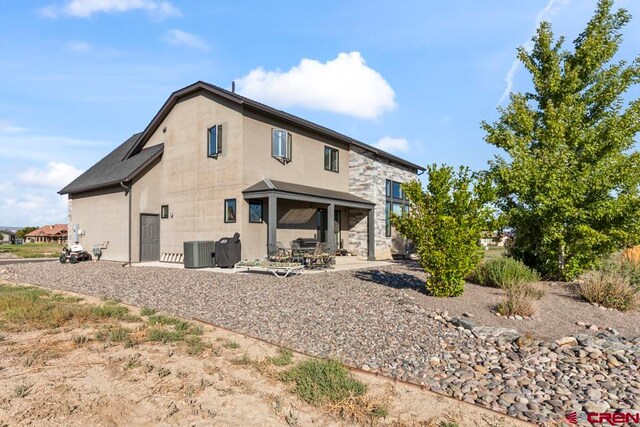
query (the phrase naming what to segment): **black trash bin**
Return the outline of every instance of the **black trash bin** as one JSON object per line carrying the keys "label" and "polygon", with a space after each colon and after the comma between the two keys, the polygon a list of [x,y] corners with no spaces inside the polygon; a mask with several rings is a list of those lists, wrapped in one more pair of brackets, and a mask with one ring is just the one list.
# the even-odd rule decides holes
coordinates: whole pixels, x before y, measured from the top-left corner
{"label": "black trash bin", "polygon": [[235,233],[233,237],[222,238],[215,243],[215,262],[218,267],[227,268],[232,267],[241,260],[241,245],[239,233]]}

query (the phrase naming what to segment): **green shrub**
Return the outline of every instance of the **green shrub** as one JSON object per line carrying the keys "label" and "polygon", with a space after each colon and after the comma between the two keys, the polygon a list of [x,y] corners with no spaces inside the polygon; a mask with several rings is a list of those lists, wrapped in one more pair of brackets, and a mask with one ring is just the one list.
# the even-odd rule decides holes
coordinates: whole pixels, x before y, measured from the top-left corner
{"label": "green shrub", "polygon": [[476,266],[482,258],[479,242],[483,234],[489,227],[492,217],[489,203],[492,199],[492,192],[486,181],[470,173],[469,168],[461,168],[456,172],[453,167],[432,165],[427,167],[427,184],[424,189],[418,180],[402,184],[402,190],[410,204],[409,211],[401,215],[392,214],[390,220],[398,232],[412,241],[419,256],[419,265],[427,272],[426,289],[431,295],[438,297],[453,297],[461,295],[464,290],[465,279]]}
{"label": "green shrub", "polygon": [[636,308],[640,302],[640,294],[637,288],[631,285],[628,277],[620,273],[605,271],[593,271],[582,276],[582,282],[578,286],[578,293],[585,299],[590,302],[596,303],[608,308],[613,308],[622,311],[626,311]]}
{"label": "green shrub", "polygon": [[503,257],[486,260],[479,264],[471,275],[470,280],[475,283],[484,286],[496,287],[504,289],[508,289],[516,285],[540,281],[540,277],[538,273],[521,262],[510,258]]}
{"label": "green shrub", "polygon": [[300,398],[306,402],[317,406],[326,403],[338,403],[351,396],[363,396],[367,390],[367,386],[351,377],[350,373],[339,362],[332,360],[326,360],[308,359],[281,374],[281,379],[287,382],[294,382],[294,391]]}
{"label": "green shrub", "polygon": [[616,274],[624,276],[635,289],[640,292],[640,265],[619,255],[615,255],[605,260],[602,267],[602,271],[609,273]]}

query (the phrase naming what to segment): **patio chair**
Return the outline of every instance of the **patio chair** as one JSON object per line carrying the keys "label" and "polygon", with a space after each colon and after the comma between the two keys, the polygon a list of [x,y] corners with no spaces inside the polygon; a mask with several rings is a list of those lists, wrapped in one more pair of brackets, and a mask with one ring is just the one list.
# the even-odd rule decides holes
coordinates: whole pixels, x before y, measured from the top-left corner
{"label": "patio chair", "polygon": [[274,262],[287,262],[291,260],[291,256],[284,247],[284,246],[280,241],[276,244],[267,244],[267,256],[269,261]]}
{"label": "patio chair", "polygon": [[331,256],[335,256],[335,251],[333,254],[329,252],[329,248],[327,244],[322,242],[318,242],[312,254],[308,255],[308,260],[309,268],[326,268],[329,264]]}
{"label": "patio chair", "polygon": [[336,249],[336,247],[332,245],[326,244],[328,243],[323,243],[322,260],[324,268],[328,268],[334,265],[335,265]]}
{"label": "patio chair", "polygon": [[304,264],[305,263],[305,259],[304,254],[301,249],[300,242],[297,240],[293,240],[291,243],[291,261],[294,262],[299,262]]}

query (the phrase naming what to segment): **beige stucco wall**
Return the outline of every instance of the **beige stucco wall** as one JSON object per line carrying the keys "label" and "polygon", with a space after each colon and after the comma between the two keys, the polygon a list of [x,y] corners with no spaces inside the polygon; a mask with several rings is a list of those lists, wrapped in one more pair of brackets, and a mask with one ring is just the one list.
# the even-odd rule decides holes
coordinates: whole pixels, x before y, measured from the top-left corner
{"label": "beige stucco wall", "polygon": [[[349,175],[348,170],[349,158],[347,145],[316,134],[298,128],[250,111],[245,111],[243,136],[245,148],[244,153],[246,167],[243,171],[243,181],[246,186],[252,185],[264,178],[341,191],[349,191]],[[274,128],[284,129],[292,134],[292,161],[285,165],[271,156],[272,138],[272,132]],[[330,146],[339,150],[339,173],[324,170],[324,146]]]}
{"label": "beige stucco wall", "polygon": [[[140,227],[140,214],[160,214],[162,187],[162,175],[163,169],[161,166],[161,158],[155,161],[144,170],[133,182],[131,188],[132,205],[131,222],[132,229],[131,242],[131,252],[132,262],[140,262],[140,240],[141,236]],[[162,222],[167,220],[160,219],[160,231],[163,227]],[[160,249],[162,253],[162,240]]]}
{"label": "beige stucco wall", "polygon": [[128,199],[121,187],[112,187],[102,190],[70,195],[69,200],[69,233],[70,243],[73,238],[73,225],[78,223],[79,229],[84,230],[85,235],[80,237],[80,242],[87,251],[91,252],[94,245],[109,241],[107,249],[103,249],[102,259],[114,261],[128,261]]}
{"label": "beige stucco wall", "polygon": [[[316,187],[331,189],[338,191],[349,191],[349,157],[347,144],[292,126],[253,111],[245,111],[243,120],[244,154],[243,184],[246,188],[266,178]],[[266,254],[268,211],[268,203],[266,199],[263,204],[265,224],[249,224],[246,211],[241,217],[244,232],[242,238],[244,256],[251,258],[262,258]],[[274,128],[283,129],[292,134],[292,161],[284,164],[271,156],[272,132]],[[286,226],[278,225],[277,240],[288,246],[291,240],[301,237],[315,237],[317,233],[315,216],[304,226]],[[329,146],[339,150],[339,173],[324,170],[324,146]],[[281,218],[296,202],[279,200],[278,217]],[[340,236],[347,246],[348,242],[348,232]],[[346,229],[346,213],[343,213],[343,229]],[[244,207],[248,207],[247,203],[243,203]]]}
{"label": "beige stucco wall", "polygon": [[[150,179],[158,188],[157,197],[152,198],[156,209],[148,213],[158,213],[161,205],[169,205],[169,218],[160,220],[160,253],[183,253],[183,241],[198,240],[217,240],[238,231],[242,234],[240,218],[244,218],[247,214],[241,199],[242,181],[240,172],[243,166],[242,151],[242,114],[238,106],[208,94],[204,96],[195,95],[184,99],[177,103],[147,142],[144,148],[164,142],[164,152],[157,170],[157,175]],[[211,126],[222,124],[223,153],[217,158],[207,158],[207,131]],[[236,223],[225,224],[223,219],[224,201],[228,198],[236,198],[238,209]],[[139,227],[135,227],[134,235],[139,236]],[[139,211],[136,215],[139,222]]]}

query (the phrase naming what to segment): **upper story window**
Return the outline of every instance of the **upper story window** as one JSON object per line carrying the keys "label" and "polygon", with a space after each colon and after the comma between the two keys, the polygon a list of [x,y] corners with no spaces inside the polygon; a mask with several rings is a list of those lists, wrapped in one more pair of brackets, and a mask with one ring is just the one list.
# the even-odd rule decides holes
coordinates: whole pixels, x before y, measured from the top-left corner
{"label": "upper story window", "polygon": [[385,218],[386,222],[385,227],[385,237],[391,237],[391,224],[390,220],[392,212],[393,213],[400,216],[409,212],[409,201],[407,200],[401,187],[401,183],[390,180],[386,180],[385,193]]}
{"label": "upper story window", "polygon": [[214,125],[208,129],[207,148],[208,157],[212,157],[215,158],[222,153],[222,125]]}
{"label": "upper story window", "polygon": [[272,129],[272,156],[280,161],[285,164],[291,161],[292,157],[292,135],[288,132],[284,130],[280,129]]}
{"label": "upper story window", "polygon": [[324,151],[324,169],[330,171],[339,172],[339,152],[337,149],[325,146]]}

